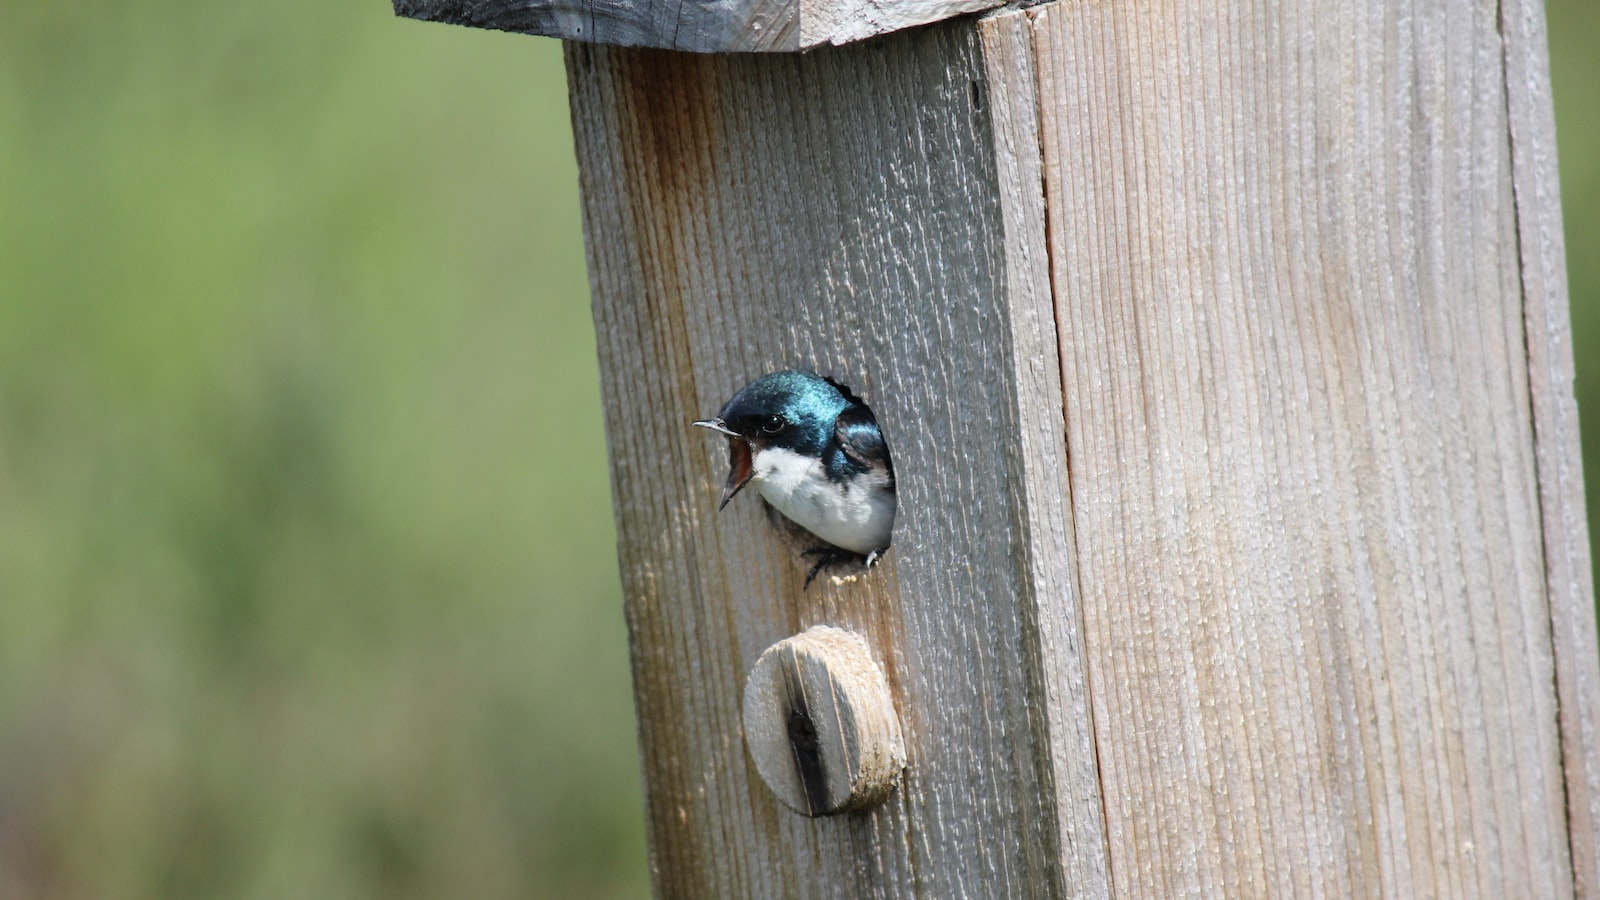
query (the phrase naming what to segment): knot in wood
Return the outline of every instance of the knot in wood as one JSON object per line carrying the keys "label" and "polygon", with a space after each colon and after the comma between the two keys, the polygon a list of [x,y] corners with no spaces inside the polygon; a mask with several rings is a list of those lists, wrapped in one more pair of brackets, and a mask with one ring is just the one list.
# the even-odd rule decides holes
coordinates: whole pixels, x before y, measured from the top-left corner
{"label": "knot in wood", "polygon": [[904,746],[888,683],[864,639],[853,632],[827,626],[817,626],[770,646],[758,658],[747,679],[743,703],[743,721],[747,746],[760,776],[784,804],[812,818],[881,805],[898,782],[906,763]]}

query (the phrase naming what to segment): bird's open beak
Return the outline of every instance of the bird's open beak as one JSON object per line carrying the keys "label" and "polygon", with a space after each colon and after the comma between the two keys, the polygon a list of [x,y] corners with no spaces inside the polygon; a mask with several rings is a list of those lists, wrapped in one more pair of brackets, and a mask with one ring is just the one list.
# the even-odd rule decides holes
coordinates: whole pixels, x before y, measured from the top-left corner
{"label": "bird's open beak", "polygon": [[728,427],[722,418],[714,418],[713,419],[693,421],[690,425],[710,429],[721,433],[732,438],[738,438],[742,437]]}
{"label": "bird's open beak", "polygon": [[729,448],[730,470],[722,497],[718,507],[719,511],[753,478],[752,452],[748,441],[742,437],[735,437],[729,439]]}
{"label": "bird's open beak", "polygon": [[747,439],[728,428],[721,418],[707,420],[695,421],[692,425],[707,428],[722,433],[728,437],[730,470],[719,506],[719,512],[753,477],[752,451]]}

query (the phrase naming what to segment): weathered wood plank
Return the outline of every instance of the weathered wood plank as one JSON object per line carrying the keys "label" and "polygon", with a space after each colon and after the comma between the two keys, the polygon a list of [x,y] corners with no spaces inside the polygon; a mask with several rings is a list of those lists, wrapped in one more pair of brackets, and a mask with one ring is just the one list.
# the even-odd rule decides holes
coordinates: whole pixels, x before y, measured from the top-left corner
{"label": "weathered wood plank", "polygon": [[[967,20],[797,57],[711,57],[568,45],[657,885],[664,896],[1261,895],[1594,895],[1600,775],[1600,677],[1585,538],[1540,13],[1532,2],[1244,0],[1199,10],[1144,3],[1073,2]],[[855,385],[880,415],[900,469],[902,517],[888,562],[856,581],[799,589],[804,567],[747,502],[713,514],[724,458],[719,444],[685,428],[753,376],[784,365],[818,369]],[[811,822],[783,809],[751,770],[738,733],[742,677],[765,646],[816,623],[863,633],[887,669],[913,766],[884,809]]]}
{"label": "weathered wood plank", "polygon": [[[1592,878],[1594,770],[1594,636],[1577,469],[1547,98],[1535,81],[1511,88],[1511,114],[1525,118],[1535,160],[1523,163],[1523,130],[1507,122],[1507,76],[1543,54],[1535,32],[1503,34],[1498,2],[1242,1],[1213,6],[1079,1],[1042,7],[1035,22],[1078,572],[1115,892],[1126,895],[1561,896],[1573,893],[1573,840],[1582,884]],[[1569,768],[1582,783],[1569,836],[1562,743]]]}
{"label": "weathered wood plank", "polygon": [[[1059,380],[1044,238],[1034,93],[1026,69],[992,69],[983,42],[1027,49],[1022,32],[980,34],[976,21],[964,20],[801,56],[703,56],[569,44],[567,52],[592,278],[657,892],[669,897],[1106,895],[1105,847],[1072,591]],[[893,547],[882,565],[853,583],[802,585],[804,566],[744,497],[714,512],[727,457],[719,442],[689,428],[755,375],[790,365],[832,374],[858,389],[878,415],[895,455],[901,507]],[[862,633],[882,660],[900,711],[911,769],[882,809],[810,821],[783,808],[754,774],[739,736],[740,686],[756,657],[767,645],[818,623]]]}
{"label": "weathered wood plank", "polygon": [[1577,411],[1574,395],[1574,366],[1543,3],[1527,0],[1502,3],[1512,167],[1521,261],[1520,283],[1525,313],[1546,581],[1550,599],[1573,871],[1578,896],[1600,898],[1600,656],[1596,655],[1597,635]]}
{"label": "weathered wood plank", "polygon": [[1006,0],[729,0],[713,3],[678,0],[643,2],[636,0],[392,0],[397,16],[607,44],[652,47],[699,52],[794,51],[826,44],[842,44],[1003,4]]}
{"label": "weathered wood plank", "polygon": [[1062,389],[1046,223],[1047,213],[1039,128],[1039,100],[1031,23],[1025,15],[1009,13],[988,17],[980,23],[988,81],[981,96],[990,104],[1005,242],[1007,281],[1011,294],[1013,420],[1003,420],[1000,427],[1017,436],[1016,453],[1007,463],[1019,474],[1012,487],[1020,493],[1013,510],[1027,516],[1014,524],[1024,535],[1026,579],[1035,594],[1022,610],[1036,618],[1043,692],[1036,705],[1041,727],[1048,735],[1056,780],[1054,797],[1063,844],[1063,877],[1073,891],[1092,897],[1108,890],[1103,818],[1083,815],[1084,798],[1100,799],[1092,717],[1088,713],[1087,682],[1073,540]]}

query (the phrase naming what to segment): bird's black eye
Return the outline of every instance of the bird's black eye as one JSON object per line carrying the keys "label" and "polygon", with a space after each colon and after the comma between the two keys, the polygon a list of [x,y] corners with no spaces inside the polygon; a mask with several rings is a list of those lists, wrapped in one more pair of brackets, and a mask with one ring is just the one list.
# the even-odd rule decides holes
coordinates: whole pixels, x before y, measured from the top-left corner
{"label": "bird's black eye", "polygon": [[762,430],[766,433],[771,434],[775,434],[783,430],[788,423],[782,415],[771,415],[762,423]]}

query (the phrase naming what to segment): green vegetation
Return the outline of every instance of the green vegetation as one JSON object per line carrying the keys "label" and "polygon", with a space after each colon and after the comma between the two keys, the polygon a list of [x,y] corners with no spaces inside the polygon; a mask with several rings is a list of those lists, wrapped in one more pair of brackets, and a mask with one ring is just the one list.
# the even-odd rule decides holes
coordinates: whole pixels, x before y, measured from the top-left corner
{"label": "green vegetation", "polygon": [[1547,6],[1566,245],[1574,334],[1573,340],[1587,487],[1587,501],[1592,557],[1600,563],[1600,251],[1600,134],[1600,57],[1594,50],[1600,38],[1600,5],[1588,0],[1548,0]]}
{"label": "green vegetation", "polygon": [[0,898],[613,897],[647,893],[642,810],[577,197],[559,43],[392,19],[384,2],[342,6],[294,0],[286,4],[24,4],[0,31],[0,625]]}
{"label": "green vegetation", "polygon": [[[392,20],[385,4],[22,3],[0,30],[0,898],[627,897],[647,892],[642,814],[564,81],[556,42]],[[1600,8],[1581,0],[1550,4],[1567,226],[1589,473],[1600,472],[1600,77]]]}

